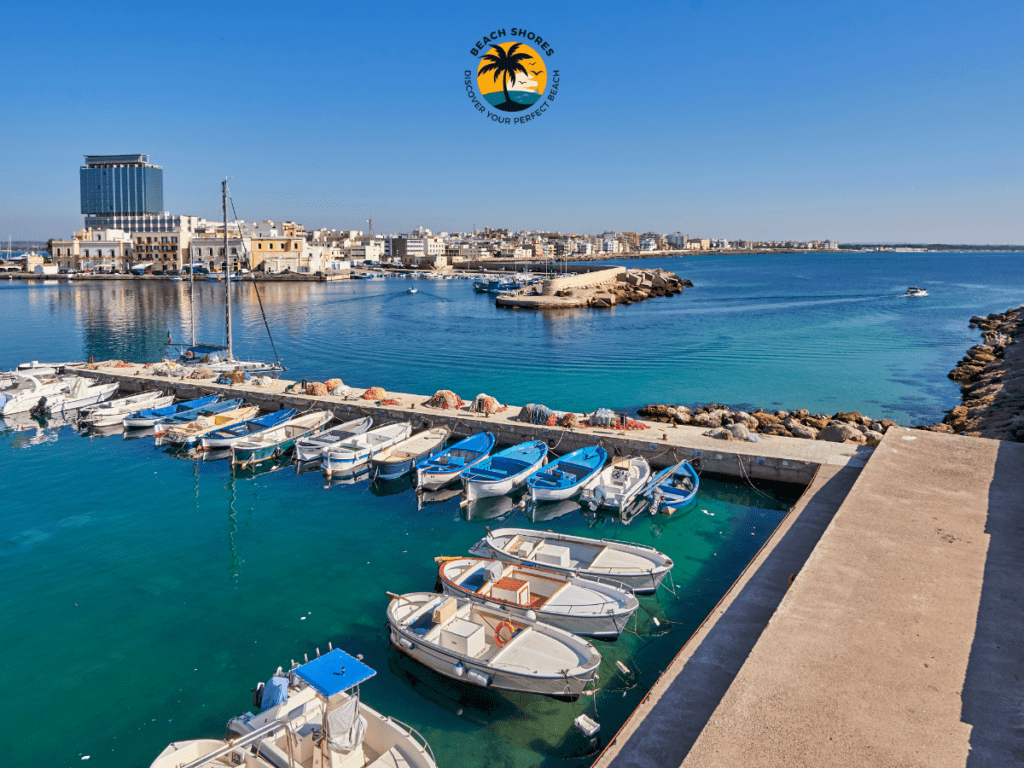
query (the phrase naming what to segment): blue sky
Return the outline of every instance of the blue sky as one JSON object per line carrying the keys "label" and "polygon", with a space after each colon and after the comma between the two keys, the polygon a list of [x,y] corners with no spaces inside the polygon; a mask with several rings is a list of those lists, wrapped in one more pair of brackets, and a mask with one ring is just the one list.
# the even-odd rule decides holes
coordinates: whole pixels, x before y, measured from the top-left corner
{"label": "blue sky", "polygon": [[[5,10],[0,169],[0,238],[62,237],[81,226],[77,170],[84,154],[142,152],[164,167],[165,208],[177,213],[219,216],[219,179],[229,175],[240,217],[290,219],[312,226],[362,229],[372,214],[377,232],[404,231],[416,225],[452,231],[488,226],[568,231],[647,230],[726,238],[833,238],[845,241],[1024,242],[1024,57],[1018,52],[1024,21],[1020,2],[767,2],[691,0],[679,3],[519,3],[511,6],[483,3],[21,3]],[[461,74],[476,63],[469,50],[488,31],[515,26],[535,30],[554,46],[547,67],[560,70],[558,98],[540,119],[521,126],[495,125],[472,109]]]}

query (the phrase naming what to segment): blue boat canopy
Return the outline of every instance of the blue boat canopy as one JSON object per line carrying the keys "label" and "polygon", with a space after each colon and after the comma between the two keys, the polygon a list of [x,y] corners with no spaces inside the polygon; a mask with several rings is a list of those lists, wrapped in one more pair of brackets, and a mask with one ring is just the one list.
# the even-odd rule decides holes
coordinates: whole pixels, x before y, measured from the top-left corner
{"label": "blue boat canopy", "polygon": [[295,674],[311,686],[324,697],[328,698],[362,683],[374,676],[376,672],[355,658],[339,649],[335,649],[326,655],[302,665],[295,670]]}

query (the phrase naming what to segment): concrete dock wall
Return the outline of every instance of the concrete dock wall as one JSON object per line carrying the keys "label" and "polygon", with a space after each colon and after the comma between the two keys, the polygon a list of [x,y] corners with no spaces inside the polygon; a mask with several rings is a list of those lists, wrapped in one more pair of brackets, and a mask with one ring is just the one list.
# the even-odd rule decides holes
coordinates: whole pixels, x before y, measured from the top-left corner
{"label": "concrete dock wall", "polygon": [[548,279],[542,282],[542,294],[550,296],[557,291],[575,288],[591,287],[616,281],[619,274],[626,272],[626,267],[614,267],[612,268]]}

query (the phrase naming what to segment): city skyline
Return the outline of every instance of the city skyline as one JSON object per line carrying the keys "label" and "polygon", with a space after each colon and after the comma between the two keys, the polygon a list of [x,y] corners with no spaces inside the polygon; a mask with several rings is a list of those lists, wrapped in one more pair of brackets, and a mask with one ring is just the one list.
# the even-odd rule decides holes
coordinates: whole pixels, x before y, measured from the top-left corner
{"label": "city skyline", "polygon": [[[683,6],[646,7],[627,14],[612,4],[588,4],[586,16],[526,2],[510,15],[464,3],[443,16],[409,4],[383,10],[313,6],[280,14],[270,4],[221,9],[185,3],[171,25],[156,10],[109,3],[14,8],[11,44],[0,209],[0,239],[63,238],[80,227],[78,169],[87,154],[145,153],[164,169],[164,208],[174,214],[218,218],[220,179],[229,176],[240,218],[299,221],[310,228],[364,229],[372,216],[375,231],[469,231],[486,226],[570,232],[648,231],[730,239],[834,239],[844,242],[1021,243],[1018,216],[1024,200],[1023,164],[1017,136],[1024,86],[1024,58],[1008,53],[1023,27],[1018,9],[1002,1],[969,11],[951,3],[823,8],[809,2],[769,8],[751,2],[722,6],[694,0]],[[462,71],[476,61],[469,49],[489,31],[517,23],[539,31],[555,50],[545,63],[562,74],[557,100],[541,119],[526,125],[496,125],[476,115],[462,85]],[[410,76],[426,60],[430,77]],[[400,32],[416,31],[414,47]]]}

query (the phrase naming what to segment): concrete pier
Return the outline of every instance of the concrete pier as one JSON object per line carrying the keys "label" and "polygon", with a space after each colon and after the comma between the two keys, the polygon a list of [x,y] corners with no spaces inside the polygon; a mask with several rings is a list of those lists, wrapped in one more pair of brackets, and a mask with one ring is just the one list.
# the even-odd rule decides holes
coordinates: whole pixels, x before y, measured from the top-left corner
{"label": "concrete pier", "polygon": [[807,485],[820,465],[862,467],[873,449],[864,446],[762,435],[764,442],[724,441],[705,437],[703,428],[667,425],[648,421],[649,430],[625,431],[597,428],[565,429],[514,421],[521,408],[510,405],[506,411],[490,416],[470,412],[465,408],[454,411],[424,406],[430,396],[388,392],[389,399],[397,399],[401,405],[384,405],[371,401],[336,395],[316,396],[284,392],[292,382],[280,380],[267,387],[245,384],[220,385],[211,380],[196,380],[152,375],[151,369],[136,365],[125,368],[76,367],[77,374],[120,383],[119,393],[158,388],[187,400],[215,393],[227,398],[237,397],[265,409],[330,410],[341,421],[372,415],[377,425],[408,421],[418,428],[449,426],[458,437],[489,430],[501,443],[512,444],[528,440],[543,439],[559,454],[594,444],[601,444],[613,455],[645,456],[654,466],[667,466],[683,459],[696,461],[701,470],[744,478],[759,479]]}

